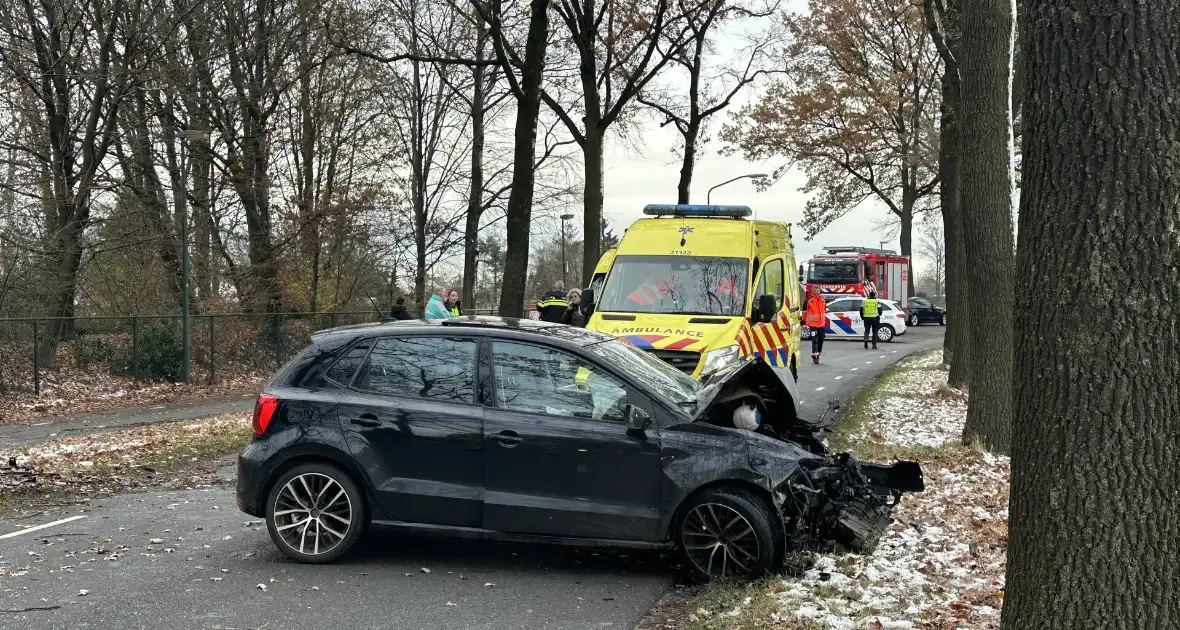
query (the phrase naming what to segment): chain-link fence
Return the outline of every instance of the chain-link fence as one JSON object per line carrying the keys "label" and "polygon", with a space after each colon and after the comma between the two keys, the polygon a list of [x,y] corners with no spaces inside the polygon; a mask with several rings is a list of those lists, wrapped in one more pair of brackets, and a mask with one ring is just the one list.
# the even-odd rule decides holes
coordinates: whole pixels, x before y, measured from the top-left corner
{"label": "chain-link fence", "polygon": [[[0,393],[26,391],[40,394],[46,374],[78,370],[105,370],[116,376],[149,381],[182,381],[184,371],[183,342],[183,318],[179,315],[160,316],[108,316],[72,318],[72,334],[58,343],[52,359],[38,352],[56,321],[52,318],[0,318]],[[321,313],[206,314],[189,316],[189,383],[211,383],[235,377],[266,374],[275,370],[309,343],[311,334],[317,330],[376,321],[377,315],[372,311]]]}

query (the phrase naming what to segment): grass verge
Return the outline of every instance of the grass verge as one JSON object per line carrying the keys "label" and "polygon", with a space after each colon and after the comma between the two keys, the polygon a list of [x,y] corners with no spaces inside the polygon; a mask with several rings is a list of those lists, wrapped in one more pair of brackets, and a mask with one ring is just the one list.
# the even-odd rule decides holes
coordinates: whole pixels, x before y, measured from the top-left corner
{"label": "grass verge", "polygon": [[248,414],[231,414],[204,419],[167,423],[51,441],[4,453],[0,471],[0,517],[26,517],[36,511],[55,506],[82,502],[116,493],[154,487],[184,487],[212,483],[214,472],[232,462],[234,454],[248,442],[251,432]]}

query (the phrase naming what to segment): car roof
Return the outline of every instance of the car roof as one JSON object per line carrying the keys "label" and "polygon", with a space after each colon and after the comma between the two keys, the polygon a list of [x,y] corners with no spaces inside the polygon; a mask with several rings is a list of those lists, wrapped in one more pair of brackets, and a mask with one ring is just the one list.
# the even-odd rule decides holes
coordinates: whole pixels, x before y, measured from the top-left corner
{"label": "car roof", "polygon": [[567,325],[531,319],[487,316],[464,316],[456,318],[441,320],[409,320],[387,321],[347,326],[318,331],[311,336],[317,342],[350,338],[388,335],[393,334],[444,334],[449,331],[510,333],[514,337],[536,337],[542,339],[554,339],[583,344],[614,340],[612,336]]}

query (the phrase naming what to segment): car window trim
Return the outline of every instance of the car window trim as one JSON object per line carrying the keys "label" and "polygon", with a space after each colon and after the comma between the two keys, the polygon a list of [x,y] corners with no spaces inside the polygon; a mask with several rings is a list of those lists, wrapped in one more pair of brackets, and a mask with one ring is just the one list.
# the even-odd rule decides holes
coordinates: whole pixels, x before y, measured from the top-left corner
{"label": "car window trim", "polygon": [[[415,332],[404,334],[388,334],[363,338],[372,342],[363,362],[354,375],[348,389],[361,394],[391,398],[433,402],[443,404],[452,404],[482,407],[478,399],[478,373],[474,370],[478,367],[479,351],[479,337],[465,334],[441,334],[430,332]],[[419,396],[380,392],[361,388],[356,385],[356,380],[361,372],[368,367],[373,349],[378,342],[383,339],[407,339],[420,337],[437,337],[470,340],[475,342],[475,352],[473,357],[472,372],[475,383],[473,390],[472,400],[467,401],[445,400],[426,398]]]}
{"label": "car window trim", "polygon": [[[617,420],[611,419],[580,418],[576,416],[564,416],[552,414],[543,411],[537,412],[498,407],[496,403],[498,399],[499,382],[495,371],[496,361],[493,346],[496,341],[536,347],[547,350],[557,351],[574,357],[593,367],[599,368],[603,372],[609,375],[623,386],[629,397],[636,389],[628,379],[622,377],[610,370],[603,367],[599,362],[564,347],[553,345],[545,345],[526,340],[503,337],[489,337],[487,341],[489,354],[489,365],[491,369],[492,392],[490,404],[492,409],[514,413],[522,413],[563,419],[582,420],[593,422],[607,422],[621,425],[625,425],[625,418]],[[638,390],[641,394],[650,399],[643,390]]]}
{"label": "car window trim", "polygon": [[353,370],[348,383],[343,383],[332,378],[327,375],[328,371],[337,363],[342,360],[345,356],[361,343],[372,340],[370,338],[362,337],[353,340],[344,346],[330,362],[323,369],[321,373],[324,381],[331,385],[350,389],[362,367],[364,367],[372,350],[372,343],[370,345],[357,368]]}

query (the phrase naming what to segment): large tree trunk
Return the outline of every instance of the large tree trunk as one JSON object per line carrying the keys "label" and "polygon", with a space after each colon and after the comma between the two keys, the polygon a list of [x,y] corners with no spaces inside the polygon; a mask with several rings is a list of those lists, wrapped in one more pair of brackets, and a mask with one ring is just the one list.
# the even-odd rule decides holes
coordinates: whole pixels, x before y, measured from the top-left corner
{"label": "large tree trunk", "polygon": [[[483,198],[484,178],[483,165],[485,142],[485,97],[484,82],[485,66],[478,65],[473,68],[473,88],[471,100],[471,115],[472,135],[471,172],[467,212],[464,233],[464,259],[461,301],[468,309],[475,307],[475,291],[478,250],[478,235],[483,207]],[[487,30],[483,21],[477,19],[476,59],[483,61],[487,35]]]}
{"label": "large tree trunk", "polygon": [[[899,216],[900,225],[899,242],[902,255],[913,261],[912,243],[913,223],[913,209],[915,201],[906,197],[903,201],[902,213]],[[915,274],[911,264],[907,277],[907,297],[912,297],[915,292]]]}
{"label": "large tree trunk", "polygon": [[685,143],[677,190],[678,194],[677,204],[690,204],[690,190],[695,168],[695,160],[700,129],[699,121],[690,121],[687,131],[684,135]]}
{"label": "large tree trunk", "polygon": [[954,78],[944,75],[942,83],[942,111],[940,123],[940,151],[939,155],[940,195],[945,245],[946,305],[949,314],[944,342],[944,362],[949,366],[948,383],[951,387],[964,388],[968,385],[970,358],[968,335],[971,311],[965,284],[965,276],[968,272],[963,249],[961,207],[959,188],[960,177],[958,123],[957,118],[958,96]]}
{"label": "large tree trunk", "polygon": [[506,261],[498,313],[502,316],[520,316],[523,307],[527,278],[532,199],[534,191],[535,177],[534,161],[538,119],[541,102],[542,83],[549,31],[548,0],[531,0],[529,28],[524,63],[521,72],[520,93],[517,99],[517,115],[514,132],[514,156],[512,186],[506,210]]}
{"label": "large tree trunk", "polygon": [[1180,10],[1170,2],[1102,2],[1093,0],[1073,2],[1065,15],[1054,1],[1027,4],[1027,93],[1024,102],[1024,177],[1020,213],[1016,347],[1019,354],[1013,446],[1010,537],[1002,626],[1005,630],[1085,628],[1120,630],[1171,630],[1180,627],[1180,466],[1180,267],[1180,183],[1175,146],[1180,130],[1174,91],[1180,83]]}
{"label": "large tree trunk", "polygon": [[596,115],[589,115],[587,120],[583,152],[584,162],[583,233],[584,240],[582,278],[592,278],[600,253],[600,227],[602,216],[604,193],[604,130],[600,124]]}
{"label": "large tree trunk", "polygon": [[1006,332],[1012,330],[1014,290],[1013,283],[1014,262],[1011,199],[1012,190],[1011,165],[1010,71],[1013,16],[1010,4],[978,0],[964,0],[960,7],[963,26],[960,57],[961,81],[960,110],[961,114],[960,193],[963,208],[964,248],[969,265],[966,284],[973,308],[987,308],[987,326],[972,326],[969,330],[971,363],[969,387],[971,393],[964,434],[966,444],[978,440],[986,449],[1003,454],[1009,450],[1012,410],[1013,337]]}

